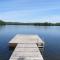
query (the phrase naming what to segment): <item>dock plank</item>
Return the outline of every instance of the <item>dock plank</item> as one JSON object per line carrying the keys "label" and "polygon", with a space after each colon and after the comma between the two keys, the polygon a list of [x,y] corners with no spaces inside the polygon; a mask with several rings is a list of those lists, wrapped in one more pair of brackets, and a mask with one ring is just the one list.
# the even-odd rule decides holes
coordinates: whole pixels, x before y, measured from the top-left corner
{"label": "dock plank", "polygon": [[[19,34],[15,36],[9,43],[9,44],[13,44],[14,46],[15,42],[17,44],[14,51],[13,52],[9,60],[43,60],[43,58],[41,52],[40,52],[37,44],[38,42],[40,46],[42,42],[43,45],[45,43],[37,36],[39,35],[19,35]],[[39,40],[40,40],[40,41],[39,42]]]}

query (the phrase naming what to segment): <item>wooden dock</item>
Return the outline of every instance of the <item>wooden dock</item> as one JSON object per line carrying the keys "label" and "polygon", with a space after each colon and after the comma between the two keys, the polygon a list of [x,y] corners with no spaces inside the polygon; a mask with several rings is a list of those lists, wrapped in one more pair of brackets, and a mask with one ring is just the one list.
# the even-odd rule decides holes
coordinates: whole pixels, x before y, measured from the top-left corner
{"label": "wooden dock", "polygon": [[40,47],[44,47],[44,43],[41,39],[41,37],[40,39],[38,35],[21,35],[20,34],[16,35],[9,43],[10,48],[11,47],[15,47],[15,49],[12,54],[9,60],[43,60],[43,58],[40,51],[39,50]]}

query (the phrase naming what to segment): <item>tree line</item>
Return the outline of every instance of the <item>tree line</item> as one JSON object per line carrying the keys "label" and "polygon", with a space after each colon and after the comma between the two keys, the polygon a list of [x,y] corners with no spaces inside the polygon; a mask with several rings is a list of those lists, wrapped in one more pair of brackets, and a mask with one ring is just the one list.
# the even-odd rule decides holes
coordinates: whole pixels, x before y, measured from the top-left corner
{"label": "tree line", "polygon": [[29,25],[40,26],[60,26],[60,23],[50,23],[46,22],[42,23],[26,23],[14,22],[5,22],[1,20],[0,21],[0,25]]}

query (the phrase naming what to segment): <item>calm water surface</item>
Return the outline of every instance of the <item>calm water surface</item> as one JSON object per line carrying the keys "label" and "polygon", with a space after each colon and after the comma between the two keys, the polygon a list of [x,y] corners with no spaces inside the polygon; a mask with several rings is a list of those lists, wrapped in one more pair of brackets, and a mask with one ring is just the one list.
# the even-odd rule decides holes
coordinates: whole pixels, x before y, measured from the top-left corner
{"label": "calm water surface", "polygon": [[8,25],[6,26],[0,26],[0,60],[9,60],[9,58],[12,52],[13,51],[9,50],[8,43],[12,38],[13,37],[17,34],[38,34],[45,42],[45,47],[43,53],[44,60],[60,60],[60,26],[28,26],[14,25]]}

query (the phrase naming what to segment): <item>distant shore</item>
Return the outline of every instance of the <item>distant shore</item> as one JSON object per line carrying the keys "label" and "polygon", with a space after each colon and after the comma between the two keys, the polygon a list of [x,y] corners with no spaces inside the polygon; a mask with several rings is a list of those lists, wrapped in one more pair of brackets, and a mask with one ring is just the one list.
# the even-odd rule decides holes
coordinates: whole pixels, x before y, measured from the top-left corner
{"label": "distant shore", "polygon": [[42,23],[26,23],[14,22],[5,22],[1,20],[0,21],[0,25],[29,25],[40,26],[60,26],[60,23],[50,23],[46,22]]}

